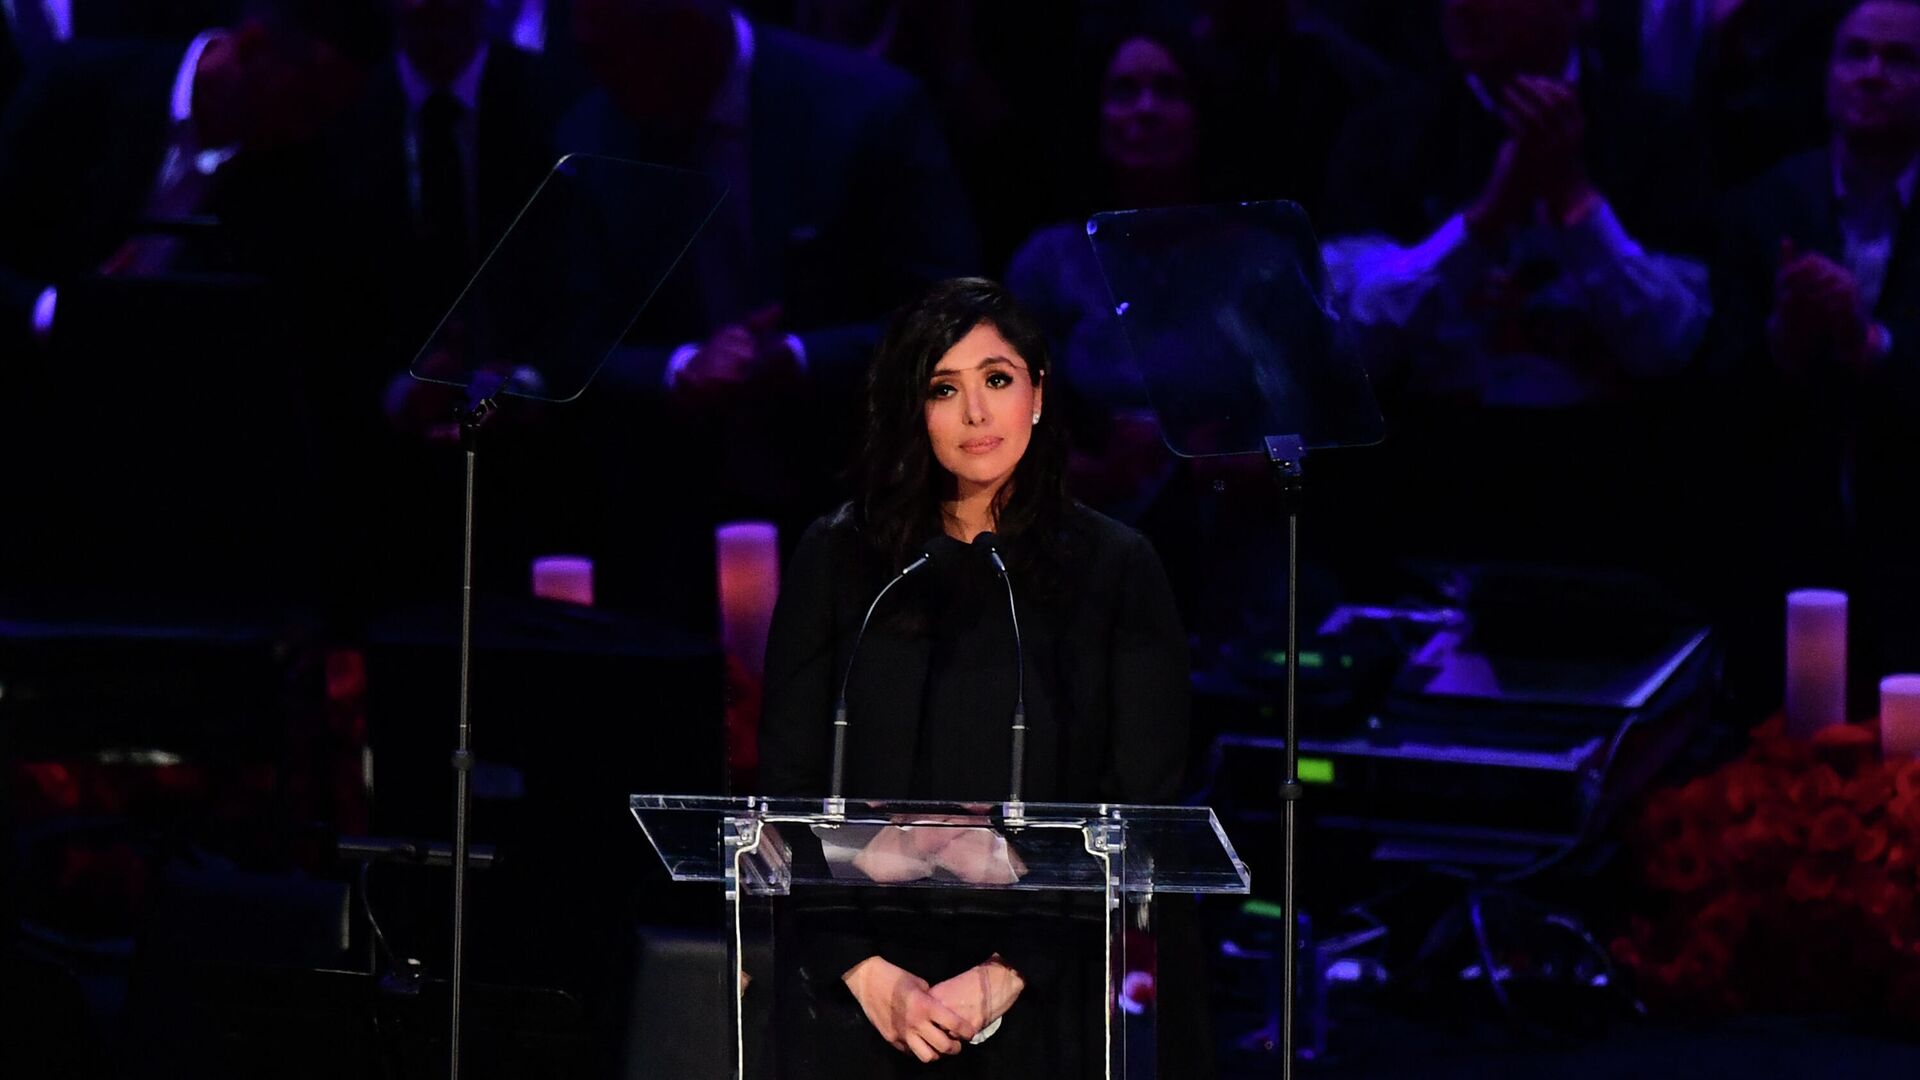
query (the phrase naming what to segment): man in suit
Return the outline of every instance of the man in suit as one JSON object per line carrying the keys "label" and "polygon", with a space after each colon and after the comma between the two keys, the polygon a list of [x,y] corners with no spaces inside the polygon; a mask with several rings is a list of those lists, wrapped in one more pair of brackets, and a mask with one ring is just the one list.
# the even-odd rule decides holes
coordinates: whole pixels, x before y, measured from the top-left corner
{"label": "man in suit", "polygon": [[884,314],[928,283],[972,269],[976,250],[966,204],[931,110],[912,80],[881,63],[745,19],[719,0],[580,0],[574,7],[583,55],[602,88],[577,105],[563,126],[561,150],[602,152],[713,173],[729,185],[729,196],[683,263],[682,282],[695,295],[657,332],[692,349],[627,358],[620,379],[722,398],[794,366],[851,391]]}
{"label": "man in suit", "polygon": [[553,162],[551,132],[558,115],[536,71],[534,57],[511,44],[487,38],[485,0],[397,0],[395,55],[373,73],[364,96],[338,127],[326,147],[329,173],[322,212],[330,218],[328,249],[341,263],[339,284],[358,285],[357,322],[379,332],[389,374],[405,364],[530,197]]}
{"label": "man in suit", "polygon": [[[790,537],[833,500],[833,478],[852,453],[859,387],[885,315],[935,282],[976,268],[976,244],[967,203],[930,106],[912,79],[879,61],[750,21],[720,0],[574,0],[573,13],[581,54],[600,87],[577,102],[562,124],[558,148],[685,168],[715,176],[728,186],[726,197],[604,372],[596,406],[619,410],[612,422],[646,443],[608,451],[626,465],[614,503],[653,520],[645,509],[672,500],[692,522],[750,515],[781,521]],[[634,461],[672,461],[672,468],[633,468]],[[696,545],[688,557],[711,561]]]}
{"label": "man in suit", "polygon": [[[347,546],[376,607],[408,594],[442,595],[457,576],[456,545],[418,542],[457,523],[459,484],[440,451],[458,434],[452,420],[461,391],[413,379],[406,370],[554,164],[551,134],[558,115],[532,53],[489,35],[486,0],[398,0],[395,11],[396,51],[372,74],[366,94],[326,141],[326,177],[312,196],[316,227],[305,274],[315,311],[344,313],[320,328],[336,358],[323,406],[335,464],[341,474],[339,521],[358,536]],[[532,477],[535,446],[516,447],[483,473],[481,498],[522,511],[496,520],[477,572],[482,583],[523,582],[528,549],[564,505],[592,505],[590,500]],[[546,541],[571,550],[580,545],[572,537]],[[450,353],[435,364],[457,364]]]}
{"label": "man in suit", "polygon": [[[1827,146],[1786,159],[1733,197],[1723,217],[1714,274],[1715,327],[1708,353],[1723,393],[1743,406],[1727,416],[1727,516],[1751,541],[1765,537],[1764,556],[1735,560],[1750,600],[1771,614],[1782,588],[1821,582],[1855,589],[1857,688],[1870,691],[1878,675],[1920,664],[1920,639],[1907,625],[1920,598],[1920,558],[1914,557],[1914,481],[1920,467],[1920,241],[1913,204],[1920,159],[1920,5],[1909,0],[1859,0],[1840,23],[1830,54],[1825,95],[1831,135]],[[1777,618],[1755,620],[1777,630]]]}
{"label": "man in suit", "polygon": [[96,276],[137,278],[201,264],[203,253],[174,233],[142,231],[149,223],[272,211],[271,179],[291,170],[290,154],[346,108],[358,91],[363,73],[385,51],[386,29],[378,0],[252,0],[246,16],[232,27],[204,32],[185,48],[148,43],[76,43],[55,56],[22,87],[0,124],[0,342],[26,347],[53,343],[73,313],[62,310],[62,287],[69,280]]}

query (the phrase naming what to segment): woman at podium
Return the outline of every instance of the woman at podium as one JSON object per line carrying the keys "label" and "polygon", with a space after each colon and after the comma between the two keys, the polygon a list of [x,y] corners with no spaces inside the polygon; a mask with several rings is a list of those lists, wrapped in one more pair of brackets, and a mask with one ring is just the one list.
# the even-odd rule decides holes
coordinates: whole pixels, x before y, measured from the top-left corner
{"label": "woman at podium", "polygon": [[[1009,798],[1016,701],[1025,700],[1024,799],[1039,802],[1169,803],[1178,792],[1188,737],[1186,638],[1160,560],[1142,535],[1071,500],[1065,486],[1067,444],[1043,335],[996,282],[957,278],[896,314],[872,362],[865,395],[865,438],[854,500],[806,530],[784,579],[768,642],[760,760],[765,794],[816,797],[829,794],[835,714],[845,684],[844,792],[850,798],[1001,804]],[[783,979],[776,1033],[783,1076],[1075,1076],[1099,1071],[1103,998],[1099,915],[1047,894],[973,893],[959,905],[932,891],[869,889],[794,914],[801,955]],[[925,555],[926,561],[875,599],[902,570]]]}

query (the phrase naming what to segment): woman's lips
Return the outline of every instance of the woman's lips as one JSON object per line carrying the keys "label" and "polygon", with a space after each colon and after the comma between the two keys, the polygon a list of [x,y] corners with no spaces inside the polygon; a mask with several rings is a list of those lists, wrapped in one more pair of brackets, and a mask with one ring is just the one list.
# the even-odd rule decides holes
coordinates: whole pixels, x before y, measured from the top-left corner
{"label": "woman's lips", "polygon": [[965,453],[978,456],[988,454],[999,448],[1004,440],[1000,437],[986,436],[969,440],[960,444],[960,449]]}

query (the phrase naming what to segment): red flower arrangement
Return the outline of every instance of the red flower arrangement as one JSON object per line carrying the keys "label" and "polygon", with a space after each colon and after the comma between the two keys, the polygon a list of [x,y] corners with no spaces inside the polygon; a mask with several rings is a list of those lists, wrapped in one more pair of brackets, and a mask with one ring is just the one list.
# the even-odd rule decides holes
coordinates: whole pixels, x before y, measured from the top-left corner
{"label": "red flower arrangement", "polygon": [[1807,741],[1790,740],[1779,716],[1755,728],[1745,754],[1712,773],[1651,795],[1628,837],[1650,904],[1611,945],[1616,961],[1635,974],[1649,1005],[1674,1011],[1846,1011],[1920,1021],[1920,906],[1915,902],[1916,868],[1920,866],[1920,760],[1879,761],[1879,735],[1871,725],[1838,725]]}

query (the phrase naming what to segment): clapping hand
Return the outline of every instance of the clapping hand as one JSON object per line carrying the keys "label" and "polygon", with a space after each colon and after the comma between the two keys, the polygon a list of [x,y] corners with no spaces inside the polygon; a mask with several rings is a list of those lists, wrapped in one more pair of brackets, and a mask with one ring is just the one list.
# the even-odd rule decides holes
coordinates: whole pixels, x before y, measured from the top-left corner
{"label": "clapping hand", "polygon": [[1555,222],[1565,225],[1578,221],[1599,197],[1585,173],[1585,117],[1575,88],[1562,80],[1522,74],[1499,88],[1495,98],[1498,111],[1509,132],[1496,157],[1490,177],[1478,200],[1466,213],[1468,226],[1481,234],[1523,224],[1531,220],[1537,207],[1543,207]]}
{"label": "clapping hand", "polygon": [[673,386],[683,399],[695,405],[708,406],[726,404],[751,387],[767,385],[798,376],[798,363],[783,334],[778,329],[784,314],[777,304],[750,315],[741,323],[720,328],[701,344],[686,365],[674,377]]}
{"label": "clapping hand", "polygon": [[1801,371],[1819,354],[1829,350],[1848,367],[1860,367],[1866,360],[1871,329],[1855,277],[1845,268],[1817,252],[1800,252],[1789,238],[1782,240],[1775,280],[1774,312],[1768,324],[1775,362],[1788,371]]}

